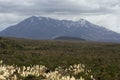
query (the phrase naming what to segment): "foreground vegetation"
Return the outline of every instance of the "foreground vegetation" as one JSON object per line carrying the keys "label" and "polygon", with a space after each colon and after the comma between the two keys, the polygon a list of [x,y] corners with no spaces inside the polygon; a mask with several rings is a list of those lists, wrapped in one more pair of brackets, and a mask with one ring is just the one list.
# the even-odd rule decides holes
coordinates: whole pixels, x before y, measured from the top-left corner
{"label": "foreground vegetation", "polygon": [[[120,80],[120,44],[110,43],[106,43],[88,42],[78,42],[60,41],[51,41],[27,40],[23,39],[7,38],[0,38],[0,60],[4,60],[2,61],[7,65],[12,65],[14,64],[19,66],[20,67],[24,66],[39,65],[43,65],[47,67],[50,72],[54,72],[57,67],[60,66],[64,69],[70,68],[69,67],[70,65],[79,64],[84,64],[86,67],[86,69],[91,70],[90,74],[92,74],[94,76],[95,80]],[[80,74],[76,76],[79,77],[83,74]],[[88,76],[84,76],[86,80],[87,77]],[[34,78],[34,79],[30,79],[32,80],[38,80]],[[76,77],[75,75],[74,77]],[[90,80],[89,78],[88,80]]]}
{"label": "foreground vegetation", "polygon": [[92,74],[91,76],[91,70],[87,70],[85,66],[83,64],[73,65],[72,67],[72,65],[69,67],[65,69],[61,67],[56,68],[55,71],[48,71],[48,68],[44,66],[40,65],[28,66],[29,67],[21,66],[23,67],[18,67],[14,65],[8,66],[10,65],[5,65],[1,63],[0,64],[0,80],[42,80],[40,79],[45,80],[95,80],[93,76]]}

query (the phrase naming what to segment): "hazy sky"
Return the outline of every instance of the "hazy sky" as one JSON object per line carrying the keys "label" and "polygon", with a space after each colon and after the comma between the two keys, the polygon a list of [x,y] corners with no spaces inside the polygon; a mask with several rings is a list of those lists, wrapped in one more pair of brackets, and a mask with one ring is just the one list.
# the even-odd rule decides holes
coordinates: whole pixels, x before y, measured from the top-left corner
{"label": "hazy sky", "polygon": [[89,20],[89,21],[94,23],[100,25],[118,32],[120,32],[120,0],[0,0],[0,30],[1,30],[9,25],[12,25],[17,23],[28,17],[33,16],[31,15],[39,16],[43,16],[55,18],[60,19],[68,19],[75,20],[84,19]]}

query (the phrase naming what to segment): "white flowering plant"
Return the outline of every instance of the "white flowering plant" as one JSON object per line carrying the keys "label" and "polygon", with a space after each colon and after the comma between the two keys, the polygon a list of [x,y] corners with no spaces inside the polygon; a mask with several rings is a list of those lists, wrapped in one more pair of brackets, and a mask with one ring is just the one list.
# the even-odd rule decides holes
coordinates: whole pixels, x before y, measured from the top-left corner
{"label": "white flowering plant", "polygon": [[[7,65],[3,64],[3,61],[0,61],[0,80],[88,80],[88,79],[91,80],[95,80],[93,75],[90,74],[91,70],[87,70],[85,66],[86,65],[80,64],[78,64],[72,65],[65,69],[61,67],[56,68],[54,71],[52,71],[48,70],[48,68],[42,65],[37,65],[29,66],[25,67],[27,66],[18,67],[17,65]],[[85,77],[83,76],[87,76],[87,79]]]}

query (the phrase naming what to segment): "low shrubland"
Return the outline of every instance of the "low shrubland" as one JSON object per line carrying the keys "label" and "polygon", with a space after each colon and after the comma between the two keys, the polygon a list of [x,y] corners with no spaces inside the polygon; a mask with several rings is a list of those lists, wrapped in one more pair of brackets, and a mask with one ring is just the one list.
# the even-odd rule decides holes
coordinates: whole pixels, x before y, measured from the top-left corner
{"label": "low shrubland", "polygon": [[[119,80],[120,78],[120,44],[112,43],[100,43],[96,42],[76,41],[71,42],[69,41],[50,41],[28,40],[24,39],[8,38],[0,38],[0,60],[3,60],[4,64],[7,65],[17,65],[17,67],[23,67],[23,66],[27,67],[33,65],[43,65],[47,67],[50,72],[55,72],[56,70],[59,66],[63,69],[68,69],[72,64],[72,66],[76,64],[85,64],[83,65],[87,68],[86,69],[91,71],[90,74],[91,75],[97,80]],[[30,79],[32,80],[39,80],[42,78],[44,78],[44,76],[36,77],[34,75],[30,75],[26,77],[25,76],[24,80],[32,78]],[[74,75],[69,74],[70,79],[72,76],[76,78],[80,78],[82,74]],[[82,77],[88,80],[88,76],[84,76]]]}

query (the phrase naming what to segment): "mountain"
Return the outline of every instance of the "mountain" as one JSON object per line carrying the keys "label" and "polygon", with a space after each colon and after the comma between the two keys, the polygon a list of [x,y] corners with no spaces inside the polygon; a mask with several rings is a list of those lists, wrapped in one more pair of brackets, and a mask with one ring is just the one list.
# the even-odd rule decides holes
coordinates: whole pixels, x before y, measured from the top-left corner
{"label": "mountain", "polygon": [[75,41],[85,41],[85,39],[83,39],[75,37],[63,36],[59,36],[61,37],[57,37],[53,40],[67,40],[70,41],[68,40],[72,41],[70,40]]}
{"label": "mountain", "polygon": [[30,17],[15,25],[11,26],[4,30],[0,32],[0,36],[11,37],[25,38],[34,39],[55,39],[53,38],[63,36],[67,36],[71,37],[69,36],[80,38],[87,40],[97,41],[110,42],[120,42],[120,34],[116,32],[112,31],[100,26],[93,24],[90,22],[86,20],[82,19],[78,20],[79,21],[63,20],[58,20],[46,17],[39,17],[33,16],[31,17]]}

